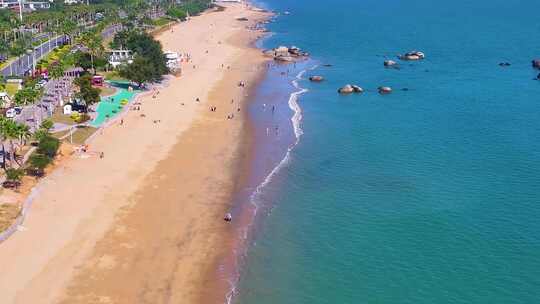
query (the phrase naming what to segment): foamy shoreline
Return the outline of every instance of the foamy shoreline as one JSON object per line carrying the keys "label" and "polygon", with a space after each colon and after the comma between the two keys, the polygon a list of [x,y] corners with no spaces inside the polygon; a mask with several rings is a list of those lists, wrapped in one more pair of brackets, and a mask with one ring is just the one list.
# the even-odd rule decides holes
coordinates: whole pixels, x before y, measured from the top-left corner
{"label": "foamy shoreline", "polygon": [[[214,286],[208,276],[221,252],[228,227],[220,218],[230,205],[229,199],[235,184],[236,169],[243,153],[240,149],[244,123],[244,112],[237,112],[237,107],[243,110],[246,91],[236,85],[238,81],[246,81],[249,89],[262,70],[261,65],[266,59],[250,45],[262,33],[245,30],[246,23],[235,19],[247,15],[252,23],[268,14],[248,10],[242,5],[228,4],[226,11],[206,13],[187,22],[175,25],[172,31],[163,32],[159,37],[165,49],[191,53],[194,61],[184,68],[184,74],[162,89],[156,99],[141,96],[143,110],[125,113],[123,126],[113,124],[93,140],[88,157],[74,157],[63,163],[40,184],[40,194],[36,199],[25,224],[26,231],[19,232],[0,245],[0,257],[5,265],[0,276],[0,303],[135,303],[143,301],[185,303],[197,302],[201,299],[224,299],[207,286]],[[102,150],[106,157],[101,160],[94,154]],[[234,120],[225,119],[230,112],[236,114]],[[217,112],[208,112],[209,106],[217,106]]]}

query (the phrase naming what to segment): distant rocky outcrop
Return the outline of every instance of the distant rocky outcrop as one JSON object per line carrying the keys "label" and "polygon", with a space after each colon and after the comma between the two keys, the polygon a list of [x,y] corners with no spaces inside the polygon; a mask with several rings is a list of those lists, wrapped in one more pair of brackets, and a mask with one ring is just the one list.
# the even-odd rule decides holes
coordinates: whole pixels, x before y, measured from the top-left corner
{"label": "distant rocky outcrop", "polygon": [[320,82],[324,80],[325,79],[321,76],[316,75],[314,76],[309,77],[309,80],[313,82]]}
{"label": "distant rocky outcrop", "polygon": [[353,85],[348,84],[338,89],[338,93],[343,94],[349,94],[354,92],[354,90],[352,86]]}
{"label": "distant rocky outcrop", "polygon": [[392,92],[392,88],[387,86],[382,86],[378,87],[378,92],[381,94],[388,94]]}
{"label": "distant rocky outcrop", "polygon": [[348,84],[338,89],[338,93],[343,94],[360,93],[364,92],[363,88],[360,87],[356,85],[352,85]]}
{"label": "distant rocky outcrop", "polygon": [[392,60],[385,60],[384,62],[384,66],[387,67],[397,67],[397,62],[396,62]]}
{"label": "distant rocky outcrop", "polygon": [[402,55],[398,55],[398,58],[402,60],[412,61],[421,60],[425,58],[425,54],[423,52],[417,51],[412,51]]}
{"label": "distant rocky outcrop", "polygon": [[293,62],[307,58],[309,55],[308,53],[303,51],[299,48],[295,46],[288,47],[284,46],[280,46],[270,50],[266,50],[262,53],[266,56],[274,58],[274,60],[282,62]]}
{"label": "distant rocky outcrop", "polygon": [[354,92],[357,93],[362,93],[364,92],[363,88],[360,87],[356,85],[351,85],[351,88],[352,86]]}

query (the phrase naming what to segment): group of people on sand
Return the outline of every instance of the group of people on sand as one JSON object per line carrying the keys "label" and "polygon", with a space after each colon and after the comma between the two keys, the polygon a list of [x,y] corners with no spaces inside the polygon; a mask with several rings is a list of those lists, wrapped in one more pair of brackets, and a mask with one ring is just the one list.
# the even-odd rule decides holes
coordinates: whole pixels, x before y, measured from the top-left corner
{"label": "group of people on sand", "polygon": [[[89,145],[88,144],[84,144],[75,149],[78,151],[82,153],[90,153],[89,149]],[[100,159],[103,159],[105,154],[104,153],[103,151],[102,151],[98,153]]]}

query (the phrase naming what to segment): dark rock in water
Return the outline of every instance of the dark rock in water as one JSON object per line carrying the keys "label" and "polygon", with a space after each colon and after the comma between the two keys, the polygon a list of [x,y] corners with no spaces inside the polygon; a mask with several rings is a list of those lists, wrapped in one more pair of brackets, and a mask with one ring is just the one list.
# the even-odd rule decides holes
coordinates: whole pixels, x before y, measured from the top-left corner
{"label": "dark rock in water", "polygon": [[532,60],[532,67],[538,69],[540,69],[540,59],[536,59]]}
{"label": "dark rock in water", "polygon": [[507,62],[503,62],[499,63],[499,66],[503,67],[510,66],[511,66],[511,64]]}
{"label": "dark rock in water", "polygon": [[338,93],[343,94],[349,94],[354,92],[354,88],[349,84],[346,85],[338,89]]}
{"label": "dark rock in water", "polygon": [[360,87],[356,85],[351,85],[351,86],[353,89],[354,93],[362,93],[364,92],[363,88]]}
{"label": "dark rock in water", "polygon": [[382,87],[378,87],[378,92],[381,94],[388,94],[392,92],[392,89],[390,87],[384,86],[380,86]]}
{"label": "dark rock in water", "polygon": [[412,61],[421,60],[425,58],[425,54],[423,52],[417,51],[412,51],[402,55],[398,55],[398,58],[402,60]]}
{"label": "dark rock in water", "polygon": [[384,62],[384,66],[387,67],[393,67],[397,65],[397,62],[396,62],[392,60],[385,60]]}
{"label": "dark rock in water", "polygon": [[309,77],[309,80],[313,82],[320,82],[324,80],[325,79],[321,76],[315,75],[317,76],[313,76]]}
{"label": "dark rock in water", "polygon": [[332,67],[332,64],[323,64],[324,67]]}
{"label": "dark rock in water", "polygon": [[540,80],[540,73],[536,76],[536,80]]}
{"label": "dark rock in water", "polygon": [[407,88],[402,88],[402,91],[409,91],[409,89]]}

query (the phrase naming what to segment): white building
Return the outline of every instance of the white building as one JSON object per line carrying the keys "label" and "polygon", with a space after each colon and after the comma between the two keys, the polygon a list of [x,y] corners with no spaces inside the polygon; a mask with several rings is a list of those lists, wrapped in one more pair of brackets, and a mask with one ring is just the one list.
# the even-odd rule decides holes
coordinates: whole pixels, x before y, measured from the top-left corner
{"label": "white building", "polygon": [[0,8],[4,8],[11,9],[18,11],[19,9],[19,5],[21,5],[23,9],[23,11],[32,11],[42,9],[49,9],[51,4],[52,0],[48,1],[28,1],[24,0],[20,3],[19,4],[19,0],[0,0]]}
{"label": "white building", "polygon": [[130,50],[111,50],[109,53],[109,64],[115,68],[124,63],[131,63],[133,58],[132,53]]}

